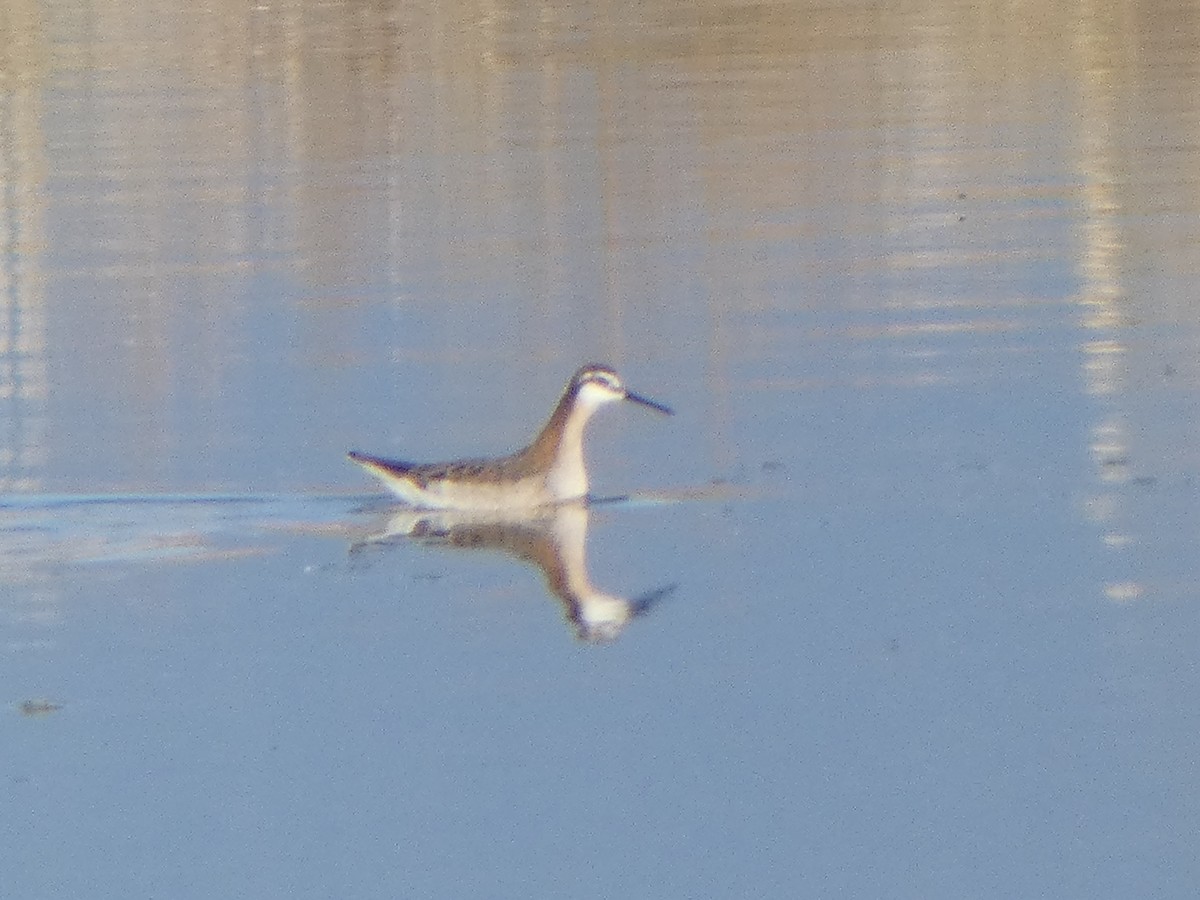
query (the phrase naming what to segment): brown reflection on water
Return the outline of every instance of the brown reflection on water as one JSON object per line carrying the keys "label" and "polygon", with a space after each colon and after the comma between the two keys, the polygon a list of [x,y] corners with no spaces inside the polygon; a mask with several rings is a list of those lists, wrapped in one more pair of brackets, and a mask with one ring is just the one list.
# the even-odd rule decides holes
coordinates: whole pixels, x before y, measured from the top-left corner
{"label": "brown reflection on water", "polygon": [[[1195,276],[1200,267],[1199,183],[1195,174],[1200,163],[1200,99],[1192,89],[1200,75],[1200,19],[1193,4],[1164,7],[1124,9],[1145,14],[1119,20],[1105,7],[1088,9],[1091,27],[1077,33],[1073,48],[1080,61],[1078,85],[1082,115],[1075,146],[1082,212],[1077,218],[1079,290],[1076,298],[1087,334],[1083,344],[1083,381],[1097,406],[1089,445],[1094,482],[1085,503],[1086,513],[1103,528],[1103,541],[1115,554],[1116,570],[1131,570],[1125,556],[1150,536],[1130,516],[1135,493],[1167,488],[1196,472],[1199,464],[1193,403],[1179,416],[1180,390],[1193,396],[1200,385],[1197,344],[1200,339],[1200,307],[1193,303]],[[1146,596],[1147,586],[1136,579],[1106,583],[1103,593],[1114,602],[1129,602]]]}
{"label": "brown reflection on water", "polygon": [[38,127],[45,108],[38,85],[45,68],[45,45],[33,6],[17,2],[0,21],[0,142],[0,363],[0,491],[26,491],[38,488],[37,474],[45,454],[47,376],[44,296],[36,264],[46,243],[42,196],[48,167]]}
{"label": "brown reflection on water", "polygon": [[[432,325],[418,337],[398,327],[396,360],[504,362],[533,371],[588,335],[608,358],[670,354],[681,367],[699,352],[719,429],[729,432],[730,398],[746,387],[739,363],[761,363],[755,384],[771,390],[822,383],[822,374],[797,368],[795,345],[811,328],[797,313],[862,311],[868,318],[830,327],[831,338],[867,347],[860,367],[837,377],[852,385],[939,385],[991,378],[995,359],[1023,354],[1050,297],[1005,284],[1005,275],[1071,255],[1082,286],[1073,298],[1088,329],[1081,380],[1094,395],[1118,394],[1129,358],[1122,330],[1137,303],[1136,320],[1195,325],[1195,308],[1149,272],[1195,273],[1195,210],[1200,209],[1195,110],[1197,4],[1104,3],[1049,7],[1031,0],[981,12],[976,4],[642,4],[636,11],[587,5],[206,4],[85,3],[52,8],[19,1],[6,20],[0,159],[6,160],[4,290],[9,346],[24,344],[22,376],[5,375],[9,421],[45,418],[45,356],[70,350],[45,345],[46,298],[101,297],[55,334],[88,336],[89,350],[60,367],[54,390],[80,399],[99,391],[139,429],[116,451],[152,461],[189,443],[171,409],[186,389],[212,434],[228,433],[226,364],[255,345],[261,276],[291,281],[311,321],[298,351],[316,360],[353,358],[353,317],[329,313],[362,301],[365,281],[381,286],[398,309]],[[9,486],[36,486],[38,461],[50,454],[41,425],[6,430],[6,458],[26,460]],[[465,336],[461,326],[498,291],[512,308],[509,331]],[[1196,378],[1183,352],[1173,368],[1180,380]],[[684,319],[701,323],[663,350]],[[953,353],[948,342],[966,333],[978,340]],[[1148,287],[1130,300],[1132,278]]]}

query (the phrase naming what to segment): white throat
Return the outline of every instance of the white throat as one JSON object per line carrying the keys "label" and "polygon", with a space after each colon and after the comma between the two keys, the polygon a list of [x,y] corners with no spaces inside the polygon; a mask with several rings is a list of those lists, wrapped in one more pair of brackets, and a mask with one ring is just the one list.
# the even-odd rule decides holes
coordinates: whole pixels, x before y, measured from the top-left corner
{"label": "white throat", "polygon": [[600,386],[586,383],[580,389],[564,425],[559,440],[554,460],[546,480],[547,488],[559,502],[586,497],[588,485],[583,446],[585,428],[589,420],[600,407],[621,398]]}

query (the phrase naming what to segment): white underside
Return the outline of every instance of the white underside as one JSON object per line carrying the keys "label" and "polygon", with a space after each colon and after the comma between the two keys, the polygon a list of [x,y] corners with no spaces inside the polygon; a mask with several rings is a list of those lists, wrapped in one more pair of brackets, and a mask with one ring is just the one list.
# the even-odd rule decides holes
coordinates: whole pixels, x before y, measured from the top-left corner
{"label": "white underside", "polygon": [[558,490],[550,490],[544,477],[535,477],[513,482],[495,484],[472,482],[434,482],[423,488],[406,479],[386,475],[375,471],[390,491],[402,500],[415,507],[425,509],[477,510],[532,509],[583,498],[586,493],[586,482],[578,493],[563,493]]}

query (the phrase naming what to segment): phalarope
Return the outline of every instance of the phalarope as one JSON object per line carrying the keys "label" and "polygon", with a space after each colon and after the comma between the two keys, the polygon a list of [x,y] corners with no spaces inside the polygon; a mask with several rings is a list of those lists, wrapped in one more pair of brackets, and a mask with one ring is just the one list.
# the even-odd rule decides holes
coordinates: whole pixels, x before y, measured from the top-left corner
{"label": "phalarope", "polygon": [[584,426],[600,406],[625,399],[665,414],[673,414],[669,407],[629,391],[612,368],[602,365],[587,365],[575,372],[547,422],[528,447],[508,456],[492,459],[467,459],[443,463],[417,464],[350,451],[347,456],[381,480],[390,491],[413,506],[430,509],[492,510],[499,509],[530,509],[586,498],[588,483],[583,450]]}

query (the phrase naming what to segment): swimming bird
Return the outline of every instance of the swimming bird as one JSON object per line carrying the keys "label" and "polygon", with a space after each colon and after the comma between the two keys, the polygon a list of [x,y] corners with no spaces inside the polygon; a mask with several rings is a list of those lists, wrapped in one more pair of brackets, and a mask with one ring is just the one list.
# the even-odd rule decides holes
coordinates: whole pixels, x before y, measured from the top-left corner
{"label": "swimming bird", "polygon": [[628,390],[614,369],[605,365],[584,365],[572,377],[545,425],[527,447],[510,455],[492,459],[467,459],[441,463],[418,464],[350,451],[347,457],[365,468],[398,497],[416,507],[430,509],[490,510],[505,509],[532,509],[586,498],[588,485],[583,446],[585,425],[600,407],[623,399],[669,415],[673,412],[669,407]]}

